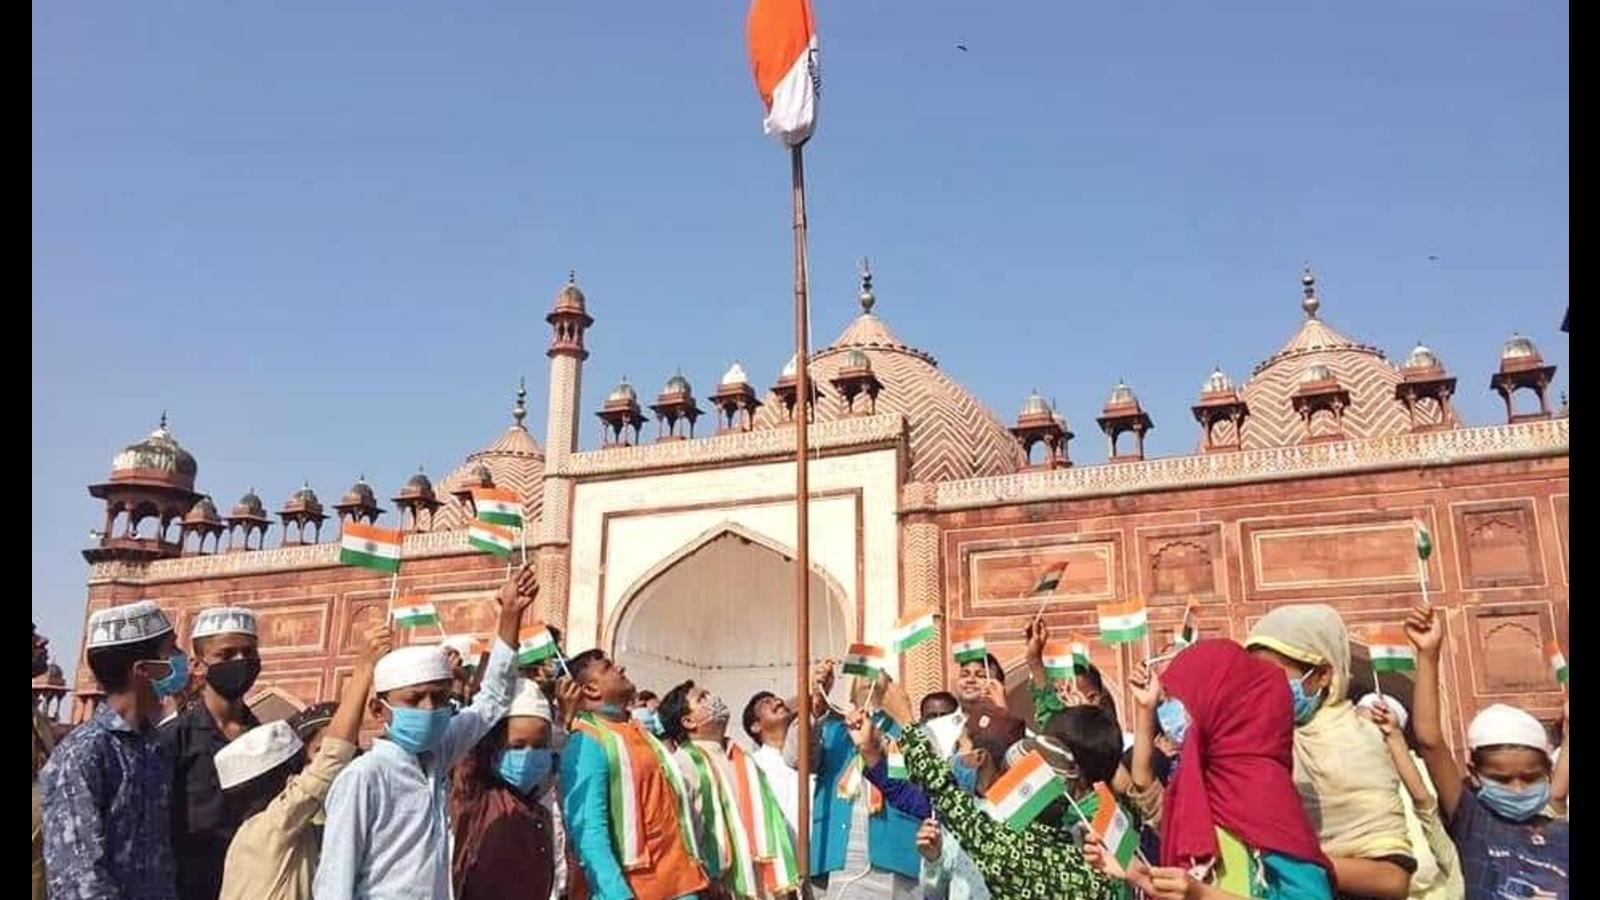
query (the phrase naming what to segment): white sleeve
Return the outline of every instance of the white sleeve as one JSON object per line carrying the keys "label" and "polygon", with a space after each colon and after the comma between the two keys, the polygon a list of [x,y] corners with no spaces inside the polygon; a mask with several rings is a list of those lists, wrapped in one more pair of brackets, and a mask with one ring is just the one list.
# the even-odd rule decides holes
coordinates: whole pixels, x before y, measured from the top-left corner
{"label": "white sleeve", "polygon": [[452,718],[438,749],[440,765],[447,769],[459,761],[509,712],[516,675],[513,665],[515,649],[496,637],[480,688],[473,701]]}

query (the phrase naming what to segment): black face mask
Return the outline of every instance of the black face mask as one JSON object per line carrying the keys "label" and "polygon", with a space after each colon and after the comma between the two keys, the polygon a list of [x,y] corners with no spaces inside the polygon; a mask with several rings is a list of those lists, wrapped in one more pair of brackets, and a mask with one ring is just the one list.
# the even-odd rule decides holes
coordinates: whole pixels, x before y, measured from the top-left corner
{"label": "black face mask", "polygon": [[259,658],[242,657],[220,663],[208,664],[205,678],[208,685],[225,699],[232,701],[240,698],[252,687],[260,673],[261,665]]}

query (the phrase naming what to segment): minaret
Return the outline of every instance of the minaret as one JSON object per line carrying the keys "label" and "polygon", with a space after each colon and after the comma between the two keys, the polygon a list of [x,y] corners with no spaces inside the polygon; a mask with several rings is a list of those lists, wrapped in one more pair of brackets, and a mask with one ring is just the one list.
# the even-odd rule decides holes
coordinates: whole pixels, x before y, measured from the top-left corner
{"label": "minaret", "polygon": [[581,367],[588,354],[584,344],[585,331],[594,321],[587,313],[585,298],[575,282],[575,273],[569,273],[569,279],[556,296],[554,306],[545,319],[552,326],[552,340],[547,352],[550,363],[542,511],[533,545],[540,586],[536,612],[544,622],[565,628],[569,587],[570,515],[572,480],[558,475],[570,455],[576,451],[581,390]]}

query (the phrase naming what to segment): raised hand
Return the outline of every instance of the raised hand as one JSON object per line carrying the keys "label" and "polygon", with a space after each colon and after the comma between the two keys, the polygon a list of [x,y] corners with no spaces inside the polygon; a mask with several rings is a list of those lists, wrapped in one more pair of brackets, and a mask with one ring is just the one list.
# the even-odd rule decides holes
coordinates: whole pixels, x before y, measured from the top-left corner
{"label": "raised hand", "polygon": [[1444,625],[1442,617],[1432,606],[1414,608],[1406,619],[1404,629],[1409,640],[1423,655],[1436,658],[1440,652],[1444,636]]}
{"label": "raised hand", "polygon": [[1027,658],[1030,665],[1036,662],[1042,667],[1042,661],[1044,648],[1048,640],[1049,628],[1042,620],[1034,620],[1029,623],[1025,630],[1025,634],[1027,641]]}
{"label": "raised hand", "polygon": [[532,604],[539,592],[537,575],[531,563],[526,563],[517,571],[516,575],[501,586],[496,596],[496,602],[501,608],[503,614],[508,614],[506,610],[514,610],[518,616]]}
{"label": "raised hand", "polygon": [[1139,663],[1129,676],[1128,683],[1134,700],[1141,708],[1150,709],[1156,705],[1161,695],[1161,686],[1159,678],[1148,663]]}
{"label": "raised hand", "polygon": [[921,823],[916,834],[916,846],[919,853],[924,859],[930,862],[934,862],[940,857],[942,850],[942,830],[936,821],[930,818]]}
{"label": "raised hand", "polygon": [[889,677],[885,672],[880,677],[880,705],[885,714],[901,725],[908,725],[915,721],[916,716],[909,698],[903,686]]}
{"label": "raised hand", "polygon": [[1198,897],[1199,883],[1184,869],[1176,867],[1157,867],[1150,869],[1150,888],[1144,892],[1157,900],[1183,900],[1191,894],[1192,889]]}
{"label": "raised hand", "polygon": [[558,712],[563,718],[564,727],[570,730],[574,719],[580,710],[580,705],[582,698],[582,687],[571,677],[563,676],[558,681],[556,687],[556,700]]}
{"label": "raised hand", "polygon": [[831,692],[834,683],[835,661],[830,658],[821,660],[814,665],[812,673],[813,690],[825,695]]}
{"label": "raised hand", "polygon": [[372,666],[380,659],[393,649],[393,631],[389,623],[386,621],[369,631],[359,661],[361,665]]}

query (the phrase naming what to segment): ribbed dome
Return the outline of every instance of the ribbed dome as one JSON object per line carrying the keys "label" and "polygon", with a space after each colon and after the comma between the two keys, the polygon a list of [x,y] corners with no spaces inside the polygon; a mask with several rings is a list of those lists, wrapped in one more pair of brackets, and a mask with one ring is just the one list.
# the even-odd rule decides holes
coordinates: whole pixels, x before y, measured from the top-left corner
{"label": "ribbed dome", "polygon": [[1404,364],[1404,368],[1418,370],[1423,369],[1442,368],[1442,364],[1432,350],[1419,342],[1409,354]]}
{"label": "ribbed dome", "polygon": [[377,502],[374,492],[370,485],[365,482],[363,477],[358,479],[341,499],[339,505],[344,506],[376,506]]}
{"label": "ribbed dome", "polygon": [[[933,357],[902,342],[878,316],[866,312],[853,320],[830,346],[815,354],[809,368],[813,383],[826,386],[845,368],[853,350],[863,354],[883,388],[875,400],[877,414],[899,414],[906,418],[909,430],[911,479],[930,482],[1013,473],[1023,464],[1020,446],[996,416],[964,388],[940,371]],[[824,389],[815,408],[817,422],[847,418],[847,410],[834,391]],[[758,413],[757,427],[782,425],[782,403],[769,402]],[[793,360],[782,370],[787,377],[795,376]]]}
{"label": "ribbed dome", "polygon": [[683,394],[687,395],[692,394],[692,387],[689,381],[680,372],[668,379],[661,390],[661,394],[665,395],[670,394]]}
{"label": "ribbed dome", "polygon": [[301,488],[293,492],[285,503],[285,510],[317,512],[322,510],[322,505],[314,490],[310,488],[308,484],[303,484]]}
{"label": "ribbed dome", "polygon": [[[1301,444],[1306,437],[1304,420],[1294,410],[1291,398],[1303,383],[1303,372],[1312,365],[1322,365],[1350,396],[1350,404],[1342,413],[1343,434],[1355,440],[1410,433],[1410,421],[1403,405],[1396,399],[1395,388],[1401,380],[1400,372],[1377,348],[1354,341],[1316,317],[1307,316],[1290,340],[1278,351],[1257,365],[1241,391],[1251,413],[1244,425],[1242,444],[1245,450]],[[1320,310],[1322,303],[1318,300],[1310,311]],[[1302,280],[1304,289],[1312,288]]]}
{"label": "ribbed dome", "polygon": [[1233,381],[1218,367],[1211,373],[1203,384],[1201,390],[1201,394],[1212,394],[1230,392],[1234,390]]}
{"label": "ribbed dome", "polygon": [[791,355],[782,368],[780,372],[780,378],[793,378],[797,377],[797,360],[795,355]]}
{"label": "ribbed dome", "polygon": [[1106,403],[1106,408],[1129,405],[1136,405],[1138,400],[1132,389],[1120,379],[1111,392]]}
{"label": "ribbed dome", "polygon": [[1026,399],[1018,414],[1019,419],[1025,417],[1051,414],[1052,410],[1046,400],[1036,392],[1032,392]]}
{"label": "ribbed dome", "polygon": [[740,362],[734,362],[722,376],[719,382],[719,386],[734,386],[748,384],[749,380],[746,370]]}
{"label": "ribbed dome", "polygon": [[220,524],[218,511],[210,496],[202,496],[185,515],[183,520],[185,524]]}
{"label": "ribbed dome", "polygon": [[404,484],[404,490],[430,494],[434,491],[431,481],[423,472],[419,471],[411,476]]}
{"label": "ribbed dome", "polygon": [[112,478],[148,476],[164,481],[171,481],[187,488],[192,488],[198,467],[195,458],[178,444],[166,426],[166,418],[164,413],[159,425],[144,439],[129,445],[116,455],[112,463]]}
{"label": "ribbed dome", "polygon": [[575,282],[575,273],[569,273],[569,279],[558,292],[554,301],[554,310],[563,311],[586,312],[586,298]]}
{"label": "ribbed dome", "polygon": [[861,350],[852,349],[846,352],[842,358],[841,369],[872,371],[872,364],[870,358]]}
{"label": "ribbed dome", "polygon": [[625,376],[619,383],[606,397],[606,404],[619,403],[637,403],[637,393]]}
{"label": "ribbed dome", "polygon": [[256,517],[265,518],[265,509],[263,500],[252,490],[243,495],[233,507],[230,513],[230,517],[235,518]]}
{"label": "ribbed dome", "polygon": [[1500,357],[1502,361],[1536,359],[1540,358],[1540,354],[1531,339],[1515,333],[1504,345]]}

